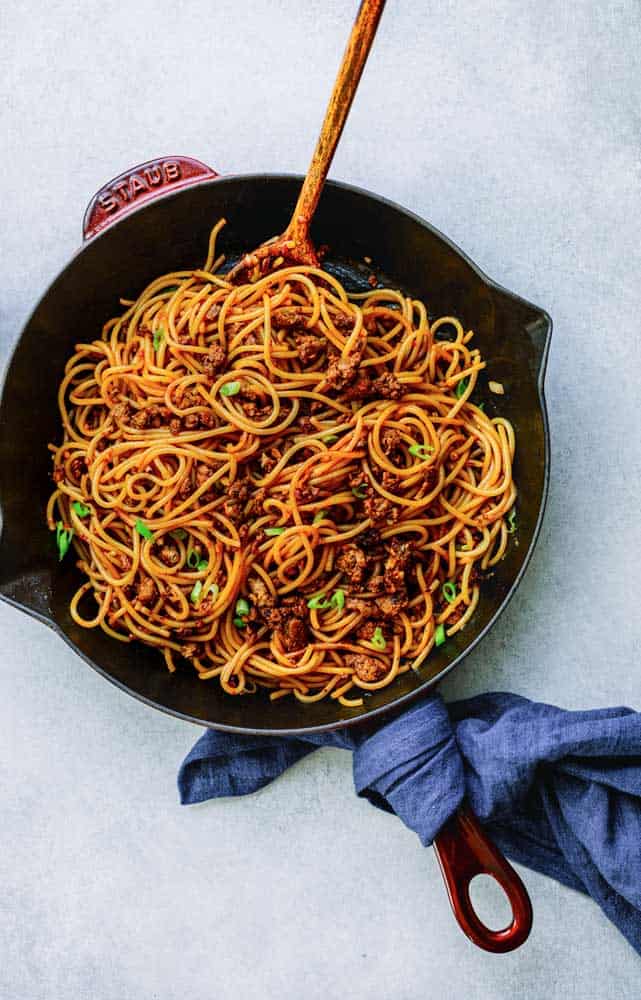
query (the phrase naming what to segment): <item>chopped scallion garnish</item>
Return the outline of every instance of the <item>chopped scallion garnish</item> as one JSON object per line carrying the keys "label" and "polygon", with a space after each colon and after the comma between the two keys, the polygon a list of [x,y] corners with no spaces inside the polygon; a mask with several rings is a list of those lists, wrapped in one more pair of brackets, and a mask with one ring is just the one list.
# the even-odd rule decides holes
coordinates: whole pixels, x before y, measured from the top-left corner
{"label": "chopped scallion garnish", "polygon": [[507,523],[508,525],[507,530],[509,534],[514,533],[517,527],[516,522],[516,509],[514,506],[510,511],[507,517]]}
{"label": "chopped scallion garnish", "polygon": [[193,549],[189,549],[187,555],[187,564],[189,568],[195,569],[199,569],[200,557],[200,553]]}
{"label": "chopped scallion garnish", "polygon": [[386,641],[383,634],[382,628],[379,625],[375,630],[372,637],[371,642],[374,647],[379,650],[384,650],[386,646]]}
{"label": "chopped scallion garnish", "polygon": [[469,384],[469,378],[465,377],[456,384],[455,393],[456,398],[459,399],[463,396]]}
{"label": "chopped scallion garnish", "polygon": [[135,523],[135,530],[144,538],[149,541],[153,541],[154,537],[153,533],[150,529],[141,519],[137,519]]}
{"label": "chopped scallion garnish", "polygon": [[196,569],[200,572],[202,572],[206,570],[208,566],[208,559],[204,559],[199,561],[196,567]]}
{"label": "chopped scallion garnish", "polygon": [[91,514],[91,509],[79,501],[74,501],[71,505],[75,513],[81,518],[85,518]]}
{"label": "chopped scallion garnish", "polygon": [[477,408],[482,412],[484,413],[485,411],[485,402],[481,402],[477,404]]}
{"label": "chopped scallion garnish", "polygon": [[187,533],[183,528],[178,528],[171,532],[171,536],[178,540],[183,540],[187,537]]}
{"label": "chopped scallion garnish", "polygon": [[330,434],[320,439],[326,444],[331,444],[335,443],[338,439],[338,435]]}
{"label": "chopped scallion garnish", "polygon": [[265,535],[270,537],[274,537],[280,535],[285,531],[285,527],[269,527],[265,529]]}
{"label": "chopped scallion garnish", "polygon": [[324,610],[330,606],[330,602],[322,593],[314,596],[307,601],[307,605],[310,610]]}
{"label": "chopped scallion garnish", "polygon": [[438,647],[444,644],[446,640],[446,635],[445,628],[443,624],[439,624],[435,631],[435,645]]}
{"label": "chopped scallion garnish", "polygon": [[245,616],[249,614],[250,608],[248,601],[242,597],[237,600],[235,608],[236,614],[238,616]]}
{"label": "chopped scallion garnish", "polygon": [[442,593],[444,598],[448,603],[452,603],[456,599],[457,591],[456,584],[448,580],[443,584],[442,589]]}
{"label": "chopped scallion garnish", "polygon": [[344,608],[345,602],[345,592],[341,589],[337,589],[332,596],[330,602],[331,606],[335,608],[340,611]]}
{"label": "chopped scallion garnish", "polygon": [[246,624],[242,619],[238,617],[234,617],[233,620],[233,624],[234,624],[236,628],[241,629],[245,628]]}
{"label": "chopped scallion garnish", "polygon": [[409,450],[410,455],[417,457],[423,460],[427,459],[429,455],[433,452],[433,446],[429,445],[419,444],[418,443],[411,446]]}
{"label": "chopped scallion garnish", "polygon": [[73,529],[65,530],[63,522],[58,521],[56,525],[56,539],[59,556],[59,561],[62,561],[68,550],[73,536]]}
{"label": "chopped scallion garnish", "polygon": [[313,526],[318,524],[327,516],[327,511],[323,510],[318,511],[313,520]]}
{"label": "chopped scallion garnish", "polygon": [[352,488],[351,493],[358,499],[365,499],[367,495],[367,484],[363,484]]}
{"label": "chopped scallion garnish", "polygon": [[158,351],[165,337],[165,333],[162,327],[158,327],[154,332],[153,337],[153,343],[154,351]]}
{"label": "chopped scallion garnish", "polygon": [[240,390],[240,381],[231,381],[226,383],[222,386],[220,390],[220,394],[225,397],[233,396],[237,394]]}
{"label": "chopped scallion garnish", "polygon": [[218,595],[220,591],[218,584],[211,584],[207,590],[207,596],[211,595],[215,599]]}
{"label": "chopped scallion garnish", "polygon": [[203,587],[202,583],[199,579],[194,585],[190,594],[190,599],[192,603],[196,603],[199,601],[202,591]]}

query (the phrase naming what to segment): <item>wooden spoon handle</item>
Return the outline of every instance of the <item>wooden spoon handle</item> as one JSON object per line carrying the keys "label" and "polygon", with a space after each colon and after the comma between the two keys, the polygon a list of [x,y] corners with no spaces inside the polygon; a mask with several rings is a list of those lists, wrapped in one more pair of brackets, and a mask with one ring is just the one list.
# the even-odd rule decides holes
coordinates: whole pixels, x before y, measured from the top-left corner
{"label": "wooden spoon handle", "polygon": [[355,94],[385,5],[385,0],[362,0],[339,70],[314,153],[286,234],[298,247],[307,244],[309,227]]}

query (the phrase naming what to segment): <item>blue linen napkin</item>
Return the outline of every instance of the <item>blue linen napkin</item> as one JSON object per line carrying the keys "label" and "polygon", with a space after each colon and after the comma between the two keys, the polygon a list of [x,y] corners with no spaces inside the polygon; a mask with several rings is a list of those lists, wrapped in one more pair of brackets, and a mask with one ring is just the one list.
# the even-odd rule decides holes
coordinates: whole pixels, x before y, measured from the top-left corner
{"label": "blue linen napkin", "polygon": [[362,727],[297,737],[240,736],[208,729],[183,762],[177,780],[183,805],[214,798],[252,793],[277,778],[284,770],[322,745],[352,750],[355,791],[380,808],[396,814],[427,846],[465,797],[491,837],[506,855],[575,889],[590,894],[637,951],[641,954],[641,714],[624,707],[573,712],[506,693],[493,693],[447,705],[435,694],[377,729]]}

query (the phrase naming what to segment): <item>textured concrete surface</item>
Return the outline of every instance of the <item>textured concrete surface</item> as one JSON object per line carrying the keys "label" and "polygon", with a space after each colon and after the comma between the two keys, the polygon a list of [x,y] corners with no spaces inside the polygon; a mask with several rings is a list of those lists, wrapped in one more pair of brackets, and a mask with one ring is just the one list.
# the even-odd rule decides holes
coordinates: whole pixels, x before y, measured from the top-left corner
{"label": "textured concrete surface", "polygon": [[[433,856],[401,824],[353,797],[348,756],[324,750],[254,798],[181,809],[177,803],[174,772],[200,730],[148,710],[101,680],[44,628],[4,606],[0,606],[0,767],[3,805],[0,862],[0,997],[4,1000],[206,1000],[325,998],[573,998],[639,997],[640,961],[590,901],[526,871],[536,913],[533,935],[524,948],[505,958],[480,953],[462,937],[451,917]],[[625,703],[641,708],[639,589],[641,439],[639,413],[640,161],[639,157],[641,17],[637,0],[474,0],[416,3],[390,1],[332,175],[388,195],[425,216],[459,243],[491,276],[550,311],[556,323],[547,381],[554,461],[549,509],[537,554],[518,595],[492,634],[444,689],[452,697],[501,687],[573,708]],[[2,241],[1,338],[3,363],[32,304],[78,244],[82,211],[93,190],[122,169],[161,153],[188,152],[224,171],[304,171],[356,2],[275,0],[112,3],[27,0],[2,12]]]}

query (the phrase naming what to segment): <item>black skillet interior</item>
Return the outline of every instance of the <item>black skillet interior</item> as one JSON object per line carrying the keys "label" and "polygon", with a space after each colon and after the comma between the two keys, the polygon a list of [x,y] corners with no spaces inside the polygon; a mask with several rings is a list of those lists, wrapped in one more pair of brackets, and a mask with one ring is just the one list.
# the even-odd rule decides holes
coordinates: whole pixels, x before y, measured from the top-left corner
{"label": "black skillet interior", "polygon": [[[383,199],[345,185],[327,183],[311,234],[317,244],[331,247],[326,263],[349,286],[363,288],[372,269],[386,282],[426,301],[431,316],[454,314],[476,331],[476,341],[488,363],[475,397],[485,400],[487,413],[503,413],[515,426],[517,438],[518,531],[505,558],[484,586],[479,608],[466,629],[433,653],[417,674],[410,671],[391,686],[367,697],[363,709],[349,709],[329,700],[306,707],[289,698],[271,704],[262,696],[235,698],[223,694],[216,682],[200,683],[190,668],[170,676],[158,654],[140,644],[125,645],[108,638],[102,631],[77,628],[67,607],[80,578],[71,558],[58,565],[53,538],[45,527],[44,510],[51,484],[47,442],[60,437],[55,393],[75,342],[97,337],[105,320],[117,312],[119,296],[135,297],[149,280],[163,273],[202,264],[211,225],[223,215],[228,221],[219,246],[232,256],[283,230],[300,187],[300,177],[264,176],[231,177],[201,184],[145,206],[87,244],[56,279],[37,306],[22,335],[7,374],[0,411],[0,502],[4,518],[0,549],[0,595],[57,628],[74,649],[105,676],[150,704],[200,723],[249,731],[285,731],[340,726],[385,711],[435,682],[465,654],[493,623],[521,576],[536,538],[547,490],[548,464],[547,423],[541,385],[551,325],[546,313],[490,283],[455,247],[421,220]],[[491,378],[503,384],[506,395],[494,396],[486,387]]]}

